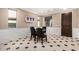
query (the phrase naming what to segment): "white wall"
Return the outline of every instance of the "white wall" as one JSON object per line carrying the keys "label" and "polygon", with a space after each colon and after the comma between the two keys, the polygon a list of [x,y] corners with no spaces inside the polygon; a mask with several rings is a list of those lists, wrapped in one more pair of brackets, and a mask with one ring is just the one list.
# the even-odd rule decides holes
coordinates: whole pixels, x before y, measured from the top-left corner
{"label": "white wall", "polygon": [[61,36],[61,28],[59,27],[47,27],[47,35],[52,34],[53,35],[54,34],[60,36]]}
{"label": "white wall", "polygon": [[72,37],[75,38],[79,38],[79,28],[73,28],[72,31]]}
{"label": "white wall", "polygon": [[11,40],[15,40],[19,38],[23,38],[27,36],[28,35],[30,31],[29,28],[12,28],[10,29],[4,29],[0,30],[0,42],[7,42]]}
{"label": "white wall", "polygon": [[75,8],[72,12],[72,37],[75,38],[79,38],[79,9],[77,8],[76,10]]}
{"label": "white wall", "polygon": [[[25,38],[26,36],[30,36],[30,28],[12,28],[14,29],[10,28],[12,29],[6,29],[0,30],[0,41],[1,43],[10,41],[11,40],[17,40],[19,38]],[[56,29],[56,27],[52,28],[51,27],[47,27],[47,35],[52,34],[61,35],[60,32],[60,28],[57,27]]]}
{"label": "white wall", "polygon": [[[47,30],[47,35],[51,34],[55,34],[56,35],[61,36],[61,27],[48,27]],[[72,37],[75,38],[79,38],[79,28],[73,28],[72,31]]]}
{"label": "white wall", "polygon": [[[26,36],[30,36],[30,28],[12,28],[10,29],[4,29],[0,30],[0,42],[4,43],[2,42],[7,42],[11,40],[17,40],[19,38],[25,38]],[[57,27],[51,28],[52,27],[47,27],[47,35],[50,34],[62,35],[60,33],[60,28],[55,28]]]}
{"label": "white wall", "polygon": [[[15,28],[11,29],[4,29],[0,30],[0,43],[7,42],[11,40],[17,40],[19,38],[25,38],[26,36],[30,36],[30,28]],[[55,34],[56,35],[61,36],[61,28],[59,27],[47,27],[47,35],[51,34]],[[75,28],[73,30],[73,35],[72,33],[73,38],[77,38],[75,37],[79,38],[79,29]]]}

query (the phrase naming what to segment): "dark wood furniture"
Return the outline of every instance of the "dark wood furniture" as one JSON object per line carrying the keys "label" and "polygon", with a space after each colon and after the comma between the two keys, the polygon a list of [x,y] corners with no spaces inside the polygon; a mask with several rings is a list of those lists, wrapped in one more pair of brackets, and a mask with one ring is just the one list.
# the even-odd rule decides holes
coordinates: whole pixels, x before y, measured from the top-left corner
{"label": "dark wood furniture", "polygon": [[70,13],[63,13],[61,16],[62,20],[61,18],[61,35],[63,36],[72,37],[72,12],[68,12]]}

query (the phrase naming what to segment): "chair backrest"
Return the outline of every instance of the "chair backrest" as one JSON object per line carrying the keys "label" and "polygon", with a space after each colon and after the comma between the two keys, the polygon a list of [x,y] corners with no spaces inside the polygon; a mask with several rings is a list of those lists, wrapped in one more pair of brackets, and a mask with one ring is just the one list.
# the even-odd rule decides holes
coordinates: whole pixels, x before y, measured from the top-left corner
{"label": "chair backrest", "polygon": [[36,30],[37,36],[41,36],[43,33],[42,34],[42,29],[41,28],[37,28]]}
{"label": "chair backrest", "polygon": [[46,33],[46,27],[42,27],[42,32],[45,33]]}
{"label": "chair backrest", "polygon": [[30,27],[31,33],[31,35],[35,35],[36,33],[35,28],[34,27]]}

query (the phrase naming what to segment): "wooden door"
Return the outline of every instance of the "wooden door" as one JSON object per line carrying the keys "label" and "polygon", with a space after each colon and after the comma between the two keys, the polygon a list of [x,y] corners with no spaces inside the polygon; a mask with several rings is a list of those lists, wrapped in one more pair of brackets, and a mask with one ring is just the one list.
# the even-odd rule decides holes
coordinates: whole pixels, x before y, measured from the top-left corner
{"label": "wooden door", "polygon": [[68,12],[70,13],[63,13],[61,17],[62,18],[61,23],[61,35],[64,36],[72,37],[72,12]]}

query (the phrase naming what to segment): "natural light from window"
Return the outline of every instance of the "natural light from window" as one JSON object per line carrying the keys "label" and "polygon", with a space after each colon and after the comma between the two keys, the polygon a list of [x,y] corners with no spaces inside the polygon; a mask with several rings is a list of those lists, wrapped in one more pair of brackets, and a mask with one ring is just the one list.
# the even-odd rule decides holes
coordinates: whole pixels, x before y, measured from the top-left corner
{"label": "natural light from window", "polygon": [[8,10],[8,17],[11,18],[16,18],[16,11],[12,10]]}
{"label": "natural light from window", "polygon": [[8,27],[11,28],[16,28],[16,11],[11,9],[8,9]]}
{"label": "natural light from window", "polygon": [[10,20],[9,19],[8,23],[16,23],[16,21]]}

